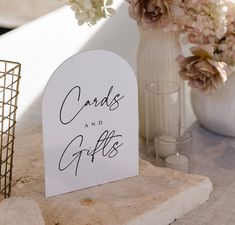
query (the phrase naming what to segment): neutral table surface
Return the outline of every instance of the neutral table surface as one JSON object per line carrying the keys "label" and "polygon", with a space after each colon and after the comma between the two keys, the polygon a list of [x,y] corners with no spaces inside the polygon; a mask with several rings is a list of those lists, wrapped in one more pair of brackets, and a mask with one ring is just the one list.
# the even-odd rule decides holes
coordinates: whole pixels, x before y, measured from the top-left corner
{"label": "neutral table surface", "polygon": [[[22,77],[20,89],[18,119],[16,152],[15,157],[15,165],[14,176],[15,180],[24,178],[26,180],[30,178],[30,167],[24,171],[17,171],[17,167],[23,164],[30,165],[34,163],[35,157],[42,157],[42,153],[34,153],[32,149],[28,158],[20,158],[20,154],[17,151],[17,146],[33,142],[42,147],[41,132],[41,98],[45,85],[53,71],[68,57],[78,52],[89,49],[105,49],[113,51],[119,54],[127,60],[134,69],[135,67],[135,60],[138,41],[138,34],[135,23],[127,16],[127,6],[125,2],[119,7],[121,0],[115,2],[118,8],[115,16],[99,24],[95,27],[89,28],[85,26],[79,28],[72,12],[69,8],[65,7],[21,27],[11,32],[0,37],[0,46],[1,58],[9,60],[18,61],[22,63]],[[172,224],[177,225],[235,225],[235,139],[219,136],[208,131],[200,127],[198,123],[194,120],[189,102],[188,103],[188,120],[194,136],[193,141],[193,165],[192,172],[198,174],[210,177],[214,186],[214,190],[209,200],[204,205],[178,220]],[[146,159],[142,149],[141,156]],[[43,173],[43,171],[38,171],[38,173]]]}

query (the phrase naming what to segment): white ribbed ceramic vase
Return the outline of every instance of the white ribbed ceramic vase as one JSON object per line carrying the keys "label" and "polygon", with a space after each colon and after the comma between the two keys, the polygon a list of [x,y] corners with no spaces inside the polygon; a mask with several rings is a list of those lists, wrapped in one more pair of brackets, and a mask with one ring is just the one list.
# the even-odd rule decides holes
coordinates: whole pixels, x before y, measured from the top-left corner
{"label": "white ribbed ceramic vase", "polygon": [[229,76],[227,81],[224,87],[220,89],[218,89],[216,93],[210,96],[206,96],[200,93],[196,90],[192,89],[191,94],[191,99],[193,110],[200,124],[207,129],[218,134],[233,137],[235,137],[235,72]]}
{"label": "white ribbed ceramic vase", "polygon": [[137,73],[139,96],[139,123],[140,132],[141,136],[146,137],[145,126],[145,86],[152,81],[163,80],[173,81],[179,83],[181,87],[181,120],[184,120],[184,100],[182,99],[184,95],[184,91],[183,82],[180,78],[178,74],[179,68],[178,64],[175,60],[181,53],[181,48],[179,42],[179,34],[175,32],[164,32],[161,30],[145,30],[139,27],[140,37],[140,42],[137,55]]}

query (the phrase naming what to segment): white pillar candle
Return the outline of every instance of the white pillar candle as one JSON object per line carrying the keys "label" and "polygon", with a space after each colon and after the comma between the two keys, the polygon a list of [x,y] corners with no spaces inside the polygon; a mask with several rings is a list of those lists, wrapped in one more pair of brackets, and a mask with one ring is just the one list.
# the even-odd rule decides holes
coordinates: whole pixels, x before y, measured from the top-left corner
{"label": "white pillar candle", "polygon": [[174,137],[170,136],[161,135],[163,136],[156,137],[154,140],[154,142],[156,154],[157,155],[161,158],[163,159],[170,155],[175,154],[176,154],[176,139]]}
{"label": "white pillar candle", "polygon": [[168,156],[165,160],[165,166],[169,168],[177,170],[182,172],[189,173],[189,160],[187,156],[183,155],[181,155],[177,153],[178,154]]}

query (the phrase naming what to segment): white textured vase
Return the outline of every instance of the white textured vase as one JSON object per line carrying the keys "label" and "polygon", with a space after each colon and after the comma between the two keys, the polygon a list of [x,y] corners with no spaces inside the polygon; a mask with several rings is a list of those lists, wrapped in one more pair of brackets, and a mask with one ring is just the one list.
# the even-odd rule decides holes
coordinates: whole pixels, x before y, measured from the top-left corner
{"label": "white textured vase", "polygon": [[[152,81],[163,80],[173,81],[181,84],[181,96],[183,99],[184,93],[183,81],[180,78],[178,74],[179,68],[178,63],[174,60],[179,56],[181,52],[181,48],[179,42],[179,34],[175,32],[164,32],[160,30],[145,30],[139,27],[140,37],[140,42],[137,55],[137,73],[139,96],[139,112],[140,132],[141,136],[146,137],[145,126],[145,85]],[[181,118],[183,121],[184,115],[184,102],[185,101],[181,100]]]}
{"label": "white textured vase", "polygon": [[193,110],[200,124],[207,129],[218,134],[233,137],[235,137],[235,73],[228,77],[226,84],[223,88],[217,90],[215,94],[208,96],[206,96],[196,90],[192,89],[191,94],[191,99]]}

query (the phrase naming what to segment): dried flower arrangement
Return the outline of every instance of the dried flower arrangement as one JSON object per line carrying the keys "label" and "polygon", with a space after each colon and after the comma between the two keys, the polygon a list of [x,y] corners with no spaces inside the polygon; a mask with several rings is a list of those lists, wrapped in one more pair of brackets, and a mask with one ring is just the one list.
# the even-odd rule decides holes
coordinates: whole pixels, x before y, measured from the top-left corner
{"label": "dried flower arrangement", "polygon": [[[178,32],[182,34],[182,43],[194,45],[191,49],[192,55],[187,57],[180,55],[177,59],[180,66],[180,75],[182,79],[187,80],[189,85],[194,88],[207,95],[212,94],[226,82],[227,78],[233,71],[235,64],[235,0],[126,0],[129,4],[129,14],[144,29],[161,29],[165,32],[172,31]],[[78,20],[79,24],[86,23],[92,25],[102,18],[105,18],[114,14],[114,10],[109,6],[113,5],[111,0],[66,0],[68,4],[72,6]]]}

